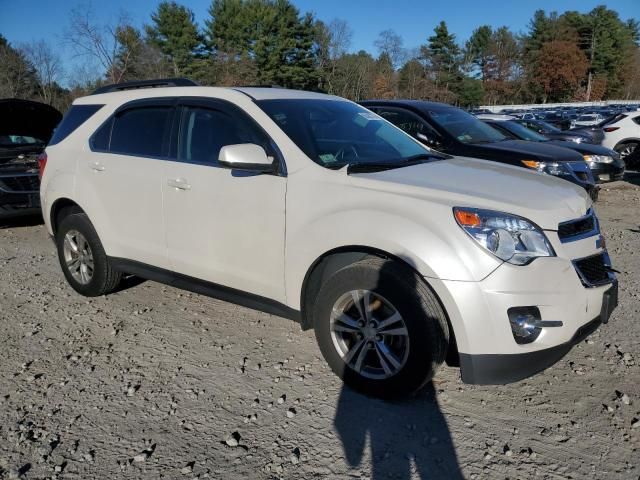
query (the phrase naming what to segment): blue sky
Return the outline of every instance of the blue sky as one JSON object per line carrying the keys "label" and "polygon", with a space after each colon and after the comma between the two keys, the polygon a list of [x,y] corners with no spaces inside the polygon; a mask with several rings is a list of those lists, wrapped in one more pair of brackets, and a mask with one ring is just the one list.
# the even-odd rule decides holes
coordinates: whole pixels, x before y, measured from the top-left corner
{"label": "blue sky", "polygon": [[[557,11],[574,10],[586,12],[601,4],[618,11],[622,19],[635,18],[640,20],[640,0],[459,0],[449,1],[437,0],[292,0],[302,12],[311,11],[322,20],[329,21],[334,18],[347,20],[353,31],[351,50],[355,51],[364,49],[375,53],[374,42],[380,31],[391,28],[403,37],[405,48],[416,47],[425,41],[439,22],[444,19],[460,43],[467,39],[475,27],[482,24],[497,26],[507,25],[515,32],[524,32],[535,10]],[[68,70],[74,62],[72,53],[64,44],[61,37],[68,23],[68,14],[71,9],[88,0],[0,0],[0,32],[13,44],[43,39],[51,43],[61,55]],[[106,21],[117,17],[121,11],[126,11],[135,24],[140,25],[149,22],[149,17],[159,1],[151,0],[90,0],[97,17]],[[204,23],[211,0],[177,0],[193,10],[200,27]]]}

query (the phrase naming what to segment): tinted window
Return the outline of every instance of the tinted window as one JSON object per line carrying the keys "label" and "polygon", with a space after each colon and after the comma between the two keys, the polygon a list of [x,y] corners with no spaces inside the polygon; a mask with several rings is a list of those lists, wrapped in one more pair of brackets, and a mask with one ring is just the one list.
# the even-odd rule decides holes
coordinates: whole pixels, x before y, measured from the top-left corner
{"label": "tinted window", "polygon": [[317,163],[328,168],[337,168],[349,164],[384,162],[396,162],[401,163],[411,157],[431,154],[430,150],[413,140],[399,129],[372,112],[358,105],[345,101],[316,99],[310,100],[292,99],[290,100],[264,100],[256,102],[280,127],[289,138],[311,159]]}
{"label": "tinted window", "polygon": [[172,107],[151,107],[130,108],[116,115],[111,135],[110,152],[146,156],[161,156],[163,144],[168,127],[168,121],[172,111]]}
{"label": "tinted window", "polygon": [[470,144],[498,142],[507,139],[504,135],[477,118],[460,109],[452,108],[448,108],[440,110],[428,112],[433,121],[448,133],[461,142]]}
{"label": "tinted window", "polygon": [[250,143],[261,145],[269,153],[268,142],[266,137],[254,127],[248,119],[219,110],[211,108],[197,107],[183,107],[180,131],[178,159],[192,162],[217,164],[220,150],[224,146],[237,144]]}
{"label": "tinted window", "polygon": [[111,136],[111,132],[113,123],[113,116],[99,128],[93,135],[90,140],[90,145],[93,150],[109,151],[109,144]]}
{"label": "tinted window", "polygon": [[549,140],[548,138],[534,131],[519,123],[514,121],[505,121],[503,122],[491,123],[492,126],[498,126],[512,134],[515,137],[522,140],[540,142]]}
{"label": "tinted window", "polygon": [[63,140],[100,109],[104,105],[73,105],[64,116],[60,124],[57,127],[48,145],[55,145]]}
{"label": "tinted window", "polygon": [[388,110],[380,108],[375,111],[382,117],[395,125],[412,136],[417,138],[418,134],[421,134],[434,141],[438,141],[440,137],[435,130],[417,117],[408,112],[397,110]]}

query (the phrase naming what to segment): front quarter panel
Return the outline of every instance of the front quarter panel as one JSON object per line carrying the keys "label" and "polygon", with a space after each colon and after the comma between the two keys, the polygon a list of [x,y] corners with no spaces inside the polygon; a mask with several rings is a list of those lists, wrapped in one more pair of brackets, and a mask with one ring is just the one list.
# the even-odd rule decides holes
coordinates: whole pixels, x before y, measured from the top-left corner
{"label": "front quarter panel", "polygon": [[421,199],[406,195],[365,188],[356,175],[350,177],[343,171],[331,171],[314,164],[289,176],[287,199],[286,271],[287,303],[293,308],[300,308],[300,296],[306,274],[316,261],[328,252],[346,247],[356,249],[363,247],[382,251],[401,259],[418,271],[423,277],[463,281],[477,281],[483,279],[502,263],[472,241],[454,221],[451,205]]}

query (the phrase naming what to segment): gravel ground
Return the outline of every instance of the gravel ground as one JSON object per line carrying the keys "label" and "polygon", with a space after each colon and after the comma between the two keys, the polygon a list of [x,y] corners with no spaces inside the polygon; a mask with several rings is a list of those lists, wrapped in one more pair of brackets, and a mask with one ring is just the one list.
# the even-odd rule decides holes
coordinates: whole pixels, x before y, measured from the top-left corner
{"label": "gravel ground", "polygon": [[125,289],[107,297],[86,300],[73,292],[63,280],[52,245],[42,225],[24,220],[0,229],[0,432],[0,479],[177,478],[254,479],[381,478],[640,478],[640,325],[638,321],[640,290],[640,175],[630,175],[629,182],[617,182],[604,187],[597,208],[620,281],[620,304],[609,323],[571,351],[559,364],[528,380],[505,386],[468,386],[461,383],[457,369],[445,367],[420,397],[395,404],[366,398],[344,388],[322,360],[312,332],[301,332],[296,323],[150,282],[131,282]]}

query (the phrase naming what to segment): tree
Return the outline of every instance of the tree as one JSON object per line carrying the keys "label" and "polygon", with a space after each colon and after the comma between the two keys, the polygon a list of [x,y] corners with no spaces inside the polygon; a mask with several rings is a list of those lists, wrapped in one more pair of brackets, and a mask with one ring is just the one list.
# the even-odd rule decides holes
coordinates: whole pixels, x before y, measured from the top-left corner
{"label": "tree", "polygon": [[460,49],[455,40],[455,35],[449,33],[446,23],[443,20],[434,30],[434,35],[428,38],[428,44],[421,47],[421,54],[427,65],[427,70],[434,84],[436,99],[442,101],[454,103],[461,85],[462,76],[460,70]]}
{"label": "tree", "polygon": [[317,89],[319,85],[317,27],[311,13],[301,17],[298,9],[287,0],[214,0],[209,10],[211,17],[206,23],[206,34],[216,56],[221,55],[229,59],[249,58],[255,63],[257,81],[268,84],[278,84],[289,88]]}
{"label": "tree", "polygon": [[77,57],[83,57],[88,60],[97,62],[111,83],[117,83],[121,81],[129,65],[128,55],[122,53],[123,46],[120,41],[118,33],[130,23],[124,13],[114,22],[107,24],[96,23],[93,17],[93,13],[89,7],[80,7],[71,11],[69,28],[64,34],[64,39],[73,49]]}
{"label": "tree", "polygon": [[25,44],[21,49],[25,57],[34,68],[37,78],[38,88],[40,100],[45,103],[52,105],[56,99],[55,95],[60,92],[59,81],[60,83],[63,73],[61,59],[44,40],[40,40]]}
{"label": "tree", "polygon": [[474,30],[471,36],[465,45],[465,59],[473,65],[477,70],[477,74],[484,83],[486,81],[487,73],[487,67],[491,53],[490,53],[493,31],[491,27],[487,25],[483,25]]}
{"label": "tree", "polygon": [[540,57],[537,63],[535,73],[539,80],[544,93],[543,101],[560,101],[573,99],[588,69],[588,63],[584,54],[577,45],[571,42],[554,40],[543,44],[540,50]]}
{"label": "tree", "polygon": [[320,21],[316,21],[316,43],[318,47],[318,68],[321,73],[323,86],[328,92],[333,93],[338,59],[346,54],[350,46],[353,33],[347,22],[339,19],[333,19],[328,25]]}
{"label": "tree", "polygon": [[401,65],[405,58],[405,51],[403,47],[403,41],[401,36],[397,34],[394,30],[389,29],[380,32],[378,38],[374,43],[374,45],[378,50],[380,56],[385,55],[390,59],[393,69],[396,70]]}
{"label": "tree", "polygon": [[37,94],[39,87],[38,82],[37,73],[34,67],[22,51],[12,47],[4,37],[0,34],[0,65],[3,65],[0,69],[0,98],[24,98],[28,99]]}
{"label": "tree", "polygon": [[151,15],[152,24],[145,26],[147,41],[150,45],[157,47],[167,58],[173,67],[173,75],[180,76],[188,73],[194,59],[202,50],[203,38],[195,22],[193,12],[186,7],[178,4],[173,1],[162,1]]}

